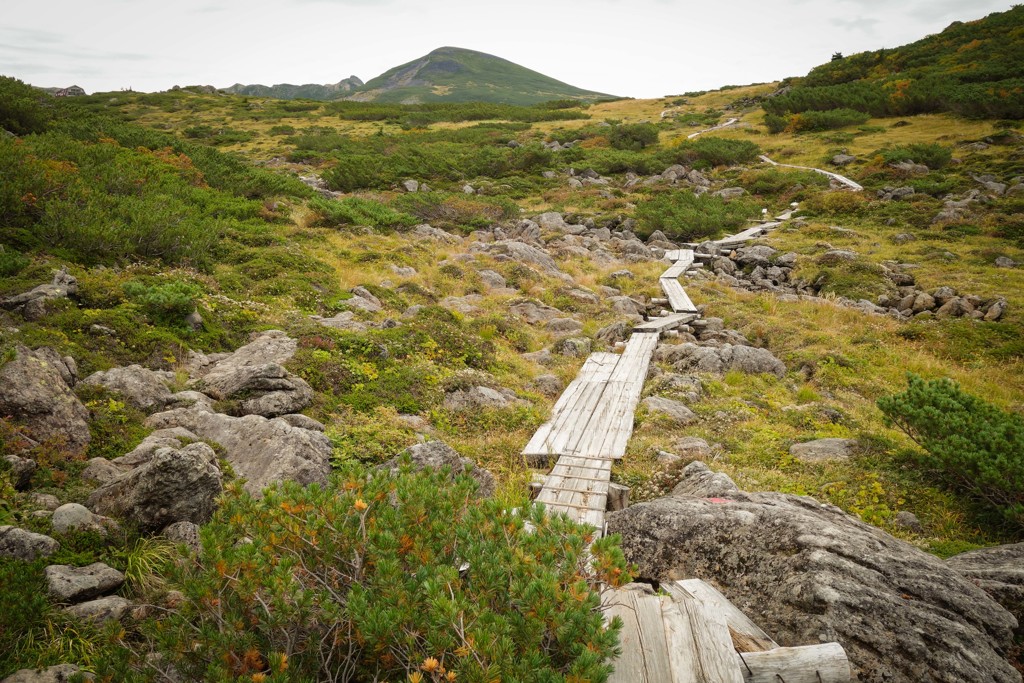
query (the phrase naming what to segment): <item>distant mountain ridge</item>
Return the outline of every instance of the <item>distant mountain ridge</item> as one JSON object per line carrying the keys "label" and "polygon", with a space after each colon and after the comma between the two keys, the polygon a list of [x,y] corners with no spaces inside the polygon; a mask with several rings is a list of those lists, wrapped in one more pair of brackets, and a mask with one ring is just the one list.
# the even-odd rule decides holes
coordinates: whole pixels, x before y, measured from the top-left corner
{"label": "distant mountain ridge", "polygon": [[271,86],[236,84],[223,90],[233,94],[284,99],[336,100],[341,99],[370,102],[414,104],[436,102],[463,102],[476,101],[507,104],[527,105],[562,99],[596,100],[614,96],[576,87],[496,56],[457,47],[441,47],[417,59],[393,68],[365,83],[354,76],[331,85],[302,85],[280,84]]}
{"label": "distant mountain ridge", "polygon": [[277,84],[270,86],[259,84],[252,84],[248,85],[237,83],[223,90],[229,93],[250,96],[280,99],[297,99],[330,100],[338,99],[346,94],[362,86],[364,81],[353,75],[334,84],[306,84],[300,85],[286,84]]}
{"label": "distant mountain ridge", "polygon": [[369,81],[352,95],[345,98],[353,100],[413,104],[432,102],[457,102],[478,101],[525,105],[560,99],[575,99],[592,100],[613,97],[608,94],[582,89],[521,66],[505,59],[484,53],[457,47],[441,47],[417,59],[394,68]]}

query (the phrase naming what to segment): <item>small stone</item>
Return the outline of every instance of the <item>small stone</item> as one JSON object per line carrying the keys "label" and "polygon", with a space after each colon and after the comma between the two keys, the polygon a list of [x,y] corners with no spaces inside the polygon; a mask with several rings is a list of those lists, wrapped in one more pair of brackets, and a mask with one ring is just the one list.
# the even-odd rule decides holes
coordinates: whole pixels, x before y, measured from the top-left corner
{"label": "small stone", "polygon": [[837,438],[825,438],[802,443],[794,444],[789,449],[790,455],[804,462],[814,463],[818,462],[840,460],[846,460],[853,454],[856,446],[856,441],[851,439]]}
{"label": "small stone", "polygon": [[57,508],[53,513],[51,521],[54,532],[61,534],[65,534],[71,531],[80,531],[85,530],[99,532],[106,536],[108,525],[113,521],[108,518],[95,514],[83,505],[75,503],[67,503]]}
{"label": "small stone", "polygon": [[1014,268],[1017,264],[1014,260],[1008,257],[1004,256],[1000,256],[995,259],[994,263],[996,267],[1003,268]]}
{"label": "small stone", "polygon": [[44,572],[48,585],[49,594],[55,601],[63,603],[76,603],[100,596],[118,589],[125,581],[125,575],[101,562],[98,562],[79,568],[68,565],[51,565],[45,568]]}
{"label": "small stone", "polygon": [[193,552],[199,553],[201,549],[201,544],[199,536],[199,526],[193,522],[187,521],[179,521],[167,526],[161,533],[165,538],[172,542],[185,545]]}
{"label": "small stone", "polygon": [[705,439],[688,436],[677,439],[672,445],[673,451],[678,453],[683,457],[694,459],[701,459],[711,457],[712,453],[711,447]]}
{"label": "small stone", "polygon": [[54,539],[46,535],[35,533],[13,526],[0,526],[0,557],[8,557],[28,561],[34,560],[38,557],[48,557],[59,551],[60,544]]}
{"label": "small stone", "polygon": [[32,477],[39,466],[35,461],[27,458],[23,458],[12,454],[9,454],[3,457],[10,464],[11,481],[15,489],[21,491],[26,490],[30,486]]}
{"label": "small stone", "polygon": [[130,601],[119,596],[107,596],[75,605],[65,608],[66,612],[78,618],[98,623],[115,620],[121,620],[128,612],[133,605]]}
{"label": "small stone", "polygon": [[678,401],[658,396],[651,396],[644,399],[642,402],[650,414],[667,418],[679,425],[687,425],[692,424],[698,421],[698,416],[684,404]]}
{"label": "small stone", "polygon": [[917,534],[923,533],[924,529],[922,524],[918,518],[914,513],[907,511],[901,511],[894,517],[894,524],[898,527]]}
{"label": "small stone", "polygon": [[59,499],[55,496],[51,494],[37,493],[32,493],[29,497],[29,503],[44,510],[52,511],[57,509],[61,504]]}

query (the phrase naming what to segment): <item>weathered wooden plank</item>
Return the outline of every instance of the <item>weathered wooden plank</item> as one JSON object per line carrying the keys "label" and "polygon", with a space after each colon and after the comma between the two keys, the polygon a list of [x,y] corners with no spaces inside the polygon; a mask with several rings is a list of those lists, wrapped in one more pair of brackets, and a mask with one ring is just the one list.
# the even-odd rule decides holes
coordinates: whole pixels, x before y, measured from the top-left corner
{"label": "weathered wooden plank", "polygon": [[673,601],[662,606],[669,663],[672,674],[672,680],[676,683],[704,683],[698,657],[695,651],[696,644],[693,635],[693,630],[688,618]]}
{"label": "weathered wooden plank", "polygon": [[763,224],[760,224],[747,229],[739,233],[717,240],[715,244],[723,245],[752,240],[764,234],[765,228]]}
{"label": "weathered wooden plank", "polygon": [[710,611],[717,612],[723,616],[729,629],[735,649],[740,652],[748,652],[775,649],[780,646],[743,612],[729,601],[724,595],[711,585],[699,579],[688,579],[666,584],[665,589],[674,597],[677,591],[683,590],[703,604]]}
{"label": "weathered wooden plank", "polygon": [[694,644],[692,656],[698,664],[699,675],[698,680],[704,683],[743,683],[743,678],[740,668],[740,663],[735,653],[725,620],[718,613],[705,609],[702,603],[683,591],[678,594],[673,594],[672,598],[689,623],[690,635]]}
{"label": "weathered wooden plank", "polygon": [[662,609],[662,602],[660,598],[630,590],[613,591],[605,596],[606,618],[620,617],[624,625],[620,634],[621,656],[613,662],[614,670],[608,681],[612,683],[669,683],[673,681],[668,652]]}
{"label": "weathered wooden plank", "polygon": [[698,311],[686,293],[683,287],[676,279],[666,278],[660,278],[659,282],[663,291],[670,300],[670,305],[675,313],[683,312],[697,313]]}
{"label": "weathered wooden plank", "polygon": [[676,264],[667,269],[660,277],[677,279],[684,274],[691,264],[687,263],[676,263]]}
{"label": "weathered wooden plank", "polygon": [[760,155],[760,159],[774,166],[807,170],[811,170],[826,176],[843,184],[855,191],[861,191],[864,189],[861,185],[846,177],[835,173],[816,168],[777,163],[766,156]]}
{"label": "weathered wooden plank", "polygon": [[638,325],[633,328],[633,333],[659,333],[666,330],[674,328],[692,321],[697,317],[696,314],[685,313],[679,314],[672,314],[653,319]]}
{"label": "weathered wooden plank", "polygon": [[749,683],[776,683],[781,680],[790,683],[847,683],[851,678],[851,669],[845,650],[837,643],[826,643],[808,646],[780,648],[762,652],[753,652],[737,655],[744,682]]}

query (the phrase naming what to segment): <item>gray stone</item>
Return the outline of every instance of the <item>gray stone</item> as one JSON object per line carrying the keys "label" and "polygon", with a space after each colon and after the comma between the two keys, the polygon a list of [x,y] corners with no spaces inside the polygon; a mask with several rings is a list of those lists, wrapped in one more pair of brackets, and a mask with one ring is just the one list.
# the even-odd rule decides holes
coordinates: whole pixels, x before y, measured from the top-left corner
{"label": "gray stone", "polygon": [[834,249],[830,249],[817,258],[818,262],[822,264],[835,264],[844,261],[853,261],[858,258],[858,254],[852,250]]}
{"label": "gray stone", "polygon": [[162,530],[161,535],[171,542],[187,546],[193,552],[198,554],[201,550],[201,544],[199,535],[200,529],[198,525],[189,521],[180,521],[169,525]]}
{"label": "gray stone", "polygon": [[486,269],[478,271],[478,273],[482,281],[490,288],[502,289],[507,287],[507,281],[503,276],[495,271]]}
{"label": "gray stone", "polygon": [[733,369],[752,374],[767,373],[782,377],[786,373],[785,365],[766,349],[744,346],[735,346],[729,343],[725,343],[718,347],[707,347],[689,343],[659,348],[656,352],[656,359],[671,363],[678,372],[694,371],[722,374]]}
{"label": "gray stone", "polygon": [[78,531],[83,530],[96,531],[104,535],[113,524],[109,518],[96,514],[83,505],[75,503],[67,503],[54,510],[51,519],[53,531],[59,534],[65,534],[71,531]]}
{"label": "gray stone", "polygon": [[836,438],[824,438],[806,442],[793,444],[789,450],[790,455],[804,462],[812,463],[829,461],[846,460],[854,454],[857,443],[854,439]]}
{"label": "gray stone", "polygon": [[31,561],[39,557],[48,557],[59,551],[60,544],[54,539],[46,535],[35,533],[14,526],[0,526],[0,557],[9,557],[27,561]]}
{"label": "gray stone", "polygon": [[101,562],[98,562],[79,568],[68,565],[51,565],[45,568],[44,573],[48,586],[49,596],[59,603],[79,603],[115,591],[123,585],[126,577],[121,572]]}
{"label": "gray stone", "polygon": [[961,577],[941,560],[829,506],[808,498],[782,494],[734,492],[708,498],[706,488],[693,497],[678,495],[638,504],[607,517],[608,533],[621,534],[626,560],[638,565],[637,577],[661,581],[695,577],[710,582],[756,623],[771,624],[771,633],[783,646],[836,641],[846,650],[857,681],[876,683],[887,681],[930,681],[946,683],[1020,683],[1020,676],[1005,659],[1017,620],[971,582]]}
{"label": "gray stone", "polygon": [[28,436],[36,441],[53,440],[62,442],[68,451],[77,453],[84,450],[90,439],[88,423],[89,413],[71,390],[75,377],[67,362],[52,349],[45,347],[32,351],[18,344],[15,348],[15,357],[0,367],[0,415],[13,417],[16,422],[24,425]]}
{"label": "gray stone", "polygon": [[727,474],[712,471],[703,461],[695,460],[686,466],[682,472],[682,477],[673,490],[672,496],[688,496],[702,498],[712,498],[727,497],[739,492],[738,487]]}
{"label": "gray stone", "polygon": [[663,416],[678,425],[683,426],[689,425],[698,421],[697,415],[681,402],[658,396],[651,396],[643,399],[642,403],[650,414],[657,416]]}
{"label": "gray stone", "polygon": [[482,296],[478,294],[469,294],[464,296],[458,297],[449,296],[442,299],[438,305],[449,310],[465,315],[474,315],[480,312],[480,306],[484,301]]}
{"label": "gray stone", "polygon": [[613,345],[618,342],[625,341],[629,336],[631,332],[631,327],[627,322],[620,321],[608,325],[602,328],[596,333],[595,338],[609,345]]}
{"label": "gray stone", "polygon": [[855,156],[843,153],[832,156],[831,164],[840,167],[849,165],[857,160]]}
{"label": "gray stone", "polygon": [[32,505],[44,510],[53,511],[57,509],[61,505],[60,501],[55,495],[35,492],[29,495],[29,503]]}
{"label": "gray stone", "polygon": [[119,621],[128,613],[132,606],[130,601],[119,596],[107,596],[64,608],[66,612],[79,619],[90,621],[96,623],[103,623],[109,621]]}
{"label": "gray stone", "polygon": [[996,267],[1003,268],[1012,268],[1016,267],[1017,263],[1012,259],[1008,257],[1004,256],[1000,256],[995,258],[994,264]]}
{"label": "gray stone", "polygon": [[951,287],[943,286],[935,289],[931,294],[937,306],[941,306],[958,296],[956,290]]}
{"label": "gray stone", "polygon": [[580,333],[583,329],[583,325],[578,321],[568,318],[555,318],[546,322],[545,327],[549,332],[560,335],[568,335]]}
{"label": "gray stone", "polygon": [[535,378],[532,383],[535,388],[543,394],[549,396],[556,396],[560,394],[564,386],[562,380],[555,375],[551,374],[544,374]]}
{"label": "gray stone", "polygon": [[1024,628],[1024,543],[1017,543],[974,550],[951,557],[945,562],[949,567],[982,589],[997,602],[1017,618],[1019,635]]}
{"label": "gray stone", "polygon": [[450,244],[458,244],[462,239],[439,228],[435,228],[428,224],[421,224],[414,227],[409,234],[414,237],[421,239]]}
{"label": "gray stone", "polygon": [[317,431],[293,426],[281,418],[269,419],[254,415],[234,417],[213,412],[207,405],[197,405],[156,414],[147,418],[146,425],[156,429],[182,427],[201,439],[221,446],[225,457],[238,477],[246,478],[245,489],[258,497],[264,488],[278,481],[293,480],[304,486],[314,482],[326,485],[332,448],[329,438]]}
{"label": "gray stone", "polygon": [[735,261],[744,266],[765,266],[769,265],[772,258],[777,252],[774,248],[763,245],[757,245],[749,247],[743,248],[737,250]]}
{"label": "gray stone", "polygon": [[416,193],[419,189],[420,185],[419,182],[413,179],[408,179],[401,181],[400,185],[405,192],[412,193]]}
{"label": "gray stone", "polygon": [[[22,669],[3,679],[0,683],[67,683],[73,677],[81,672],[77,666],[70,664],[60,664],[40,669]],[[91,674],[84,674],[86,680],[92,681],[95,677]]]}
{"label": "gray stone", "polygon": [[208,521],[214,512],[216,498],[223,490],[222,477],[215,452],[206,443],[192,443],[180,449],[164,448],[157,450],[149,461],[97,489],[89,496],[88,505],[98,512],[124,518],[146,531],[157,531],[174,522],[185,521],[200,523]]}
{"label": "gray stone", "polygon": [[446,409],[456,412],[474,412],[481,409],[492,408],[500,409],[513,407],[526,404],[514,394],[515,393],[507,389],[495,389],[485,386],[475,386],[452,392],[446,394],[443,404]]}
{"label": "gray stone", "polygon": [[658,451],[656,455],[656,459],[659,464],[663,466],[667,466],[682,460],[681,456],[676,454],[664,451]]}
{"label": "gray stone", "polygon": [[925,292],[920,292],[915,298],[911,309],[915,314],[930,311],[936,307],[935,299],[930,295]]}
{"label": "gray stone", "polygon": [[533,325],[544,322],[563,317],[565,313],[555,308],[538,302],[530,301],[519,301],[512,303],[509,307],[510,312],[527,323]]}
{"label": "gray stone", "polygon": [[633,322],[638,322],[643,320],[642,315],[645,311],[644,305],[627,296],[615,296],[609,297],[608,302],[612,312],[617,315],[622,316]]}
{"label": "gray stone", "polygon": [[21,491],[26,490],[30,486],[32,477],[38,468],[38,464],[33,460],[24,458],[11,454],[3,456],[10,466],[11,482],[15,489]]}
{"label": "gray stone", "polygon": [[50,284],[40,285],[27,292],[0,300],[0,307],[11,309],[16,309],[30,303],[63,298],[76,294],[78,290],[78,286],[76,278],[67,273],[66,269],[54,271],[54,277]]}
{"label": "gray stone", "polygon": [[730,199],[742,196],[746,194],[746,191],[740,187],[727,187],[712,193],[712,194],[723,199]]}
{"label": "gray stone", "polygon": [[101,386],[122,396],[128,404],[147,412],[164,408],[172,399],[172,394],[167,385],[174,380],[174,374],[166,371],[153,371],[138,365],[123,367],[97,372],[82,380],[83,384]]}
{"label": "gray stone", "polygon": [[487,470],[478,466],[470,459],[461,457],[453,448],[440,441],[430,441],[425,443],[417,444],[407,449],[394,458],[380,465],[377,469],[384,469],[396,473],[407,458],[414,470],[430,469],[439,470],[448,469],[453,477],[458,474],[467,473],[476,480],[479,486],[477,494],[481,497],[490,497],[494,493],[496,486],[495,477]]}
{"label": "gray stone", "polygon": [[923,533],[924,528],[917,516],[911,512],[907,511],[898,512],[893,521],[895,526],[917,534]]}
{"label": "gray stone", "polygon": [[293,427],[320,432],[325,432],[325,425],[310,417],[300,414],[286,414],[277,418],[287,423]]}
{"label": "gray stone", "polygon": [[585,357],[592,351],[592,342],[589,338],[581,337],[572,337],[560,341],[555,346],[555,352],[565,356],[576,357]]}
{"label": "gray stone", "polygon": [[[193,383],[204,392],[217,399],[243,398],[238,407],[238,413],[245,415],[260,415],[268,417],[298,412],[313,400],[313,390],[305,381],[286,370],[282,364],[293,356],[298,343],[280,330],[271,330],[262,333],[253,341],[224,358],[198,369],[199,379]],[[361,296],[356,296],[362,300],[369,301]]]}
{"label": "gray stone", "polygon": [[564,275],[551,256],[539,249],[526,243],[513,240],[503,240],[488,244],[480,244],[481,248],[490,254],[504,256],[513,261],[520,263],[537,266],[543,274],[554,276]]}
{"label": "gray stone", "polygon": [[680,455],[681,457],[699,459],[708,458],[712,456],[712,449],[706,440],[696,437],[687,436],[677,439],[672,445],[672,450]]}
{"label": "gray stone", "polygon": [[547,212],[534,217],[533,220],[541,229],[547,231],[564,232],[568,226],[561,214],[556,212]]}
{"label": "gray stone", "polygon": [[990,322],[994,322],[999,320],[1005,312],[1007,307],[1007,303],[1005,299],[1000,298],[990,305],[986,311],[984,318],[985,321]]}

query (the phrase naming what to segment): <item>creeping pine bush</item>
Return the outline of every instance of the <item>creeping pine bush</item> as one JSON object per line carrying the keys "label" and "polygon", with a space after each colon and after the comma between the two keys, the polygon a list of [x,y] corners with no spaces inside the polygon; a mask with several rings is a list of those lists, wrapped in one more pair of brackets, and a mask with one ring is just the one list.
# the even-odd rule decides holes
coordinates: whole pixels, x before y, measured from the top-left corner
{"label": "creeping pine bush", "polygon": [[621,620],[605,625],[599,607],[598,584],[622,585],[629,570],[613,538],[593,540],[591,528],[575,524],[563,516],[546,517],[538,505],[510,511],[495,500],[478,498],[472,477],[435,471],[413,472],[407,464],[397,472],[352,469],[327,487],[301,487],[291,481],[256,499],[233,486],[215,517],[202,531],[203,551],[195,561],[180,565],[174,578],[185,597],[183,607],[149,629],[150,641],[187,681],[288,681],[605,681],[611,669],[605,661],[616,652]]}
{"label": "creeping pine bush", "polygon": [[939,144],[931,143],[912,143],[914,144],[900,145],[880,152],[885,163],[897,163],[907,161],[911,161],[924,165],[933,170],[941,169],[948,165],[952,159],[952,150]]}
{"label": "creeping pine bush", "polygon": [[749,200],[727,200],[707,194],[697,195],[691,192],[664,192],[638,204],[635,214],[640,224],[640,233],[647,236],[656,230],[661,230],[671,239],[690,241],[716,235],[723,231],[738,227],[748,218],[757,214],[757,208]]}
{"label": "creeping pine bush", "polygon": [[951,488],[978,498],[1004,523],[1018,530],[1024,530],[1024,418],[962,391],[957,384],[945,378],[928,381],[909,373],[907,391],[879,399],[877,404],[888,420],[910,436],[926,452],[919,456],[919,462]]}
{"label": "creeping pine bush", "polygon": [[177,280],[172,280],[167,282],[148,284],[138,281],[132,281],[124,284],[123,288],[126,295],[141,306],[145,312],[158,322],[172,326],[180,326],[188,314],[195,310],[196,302],[202,293],[202,288],[195,284]]}

